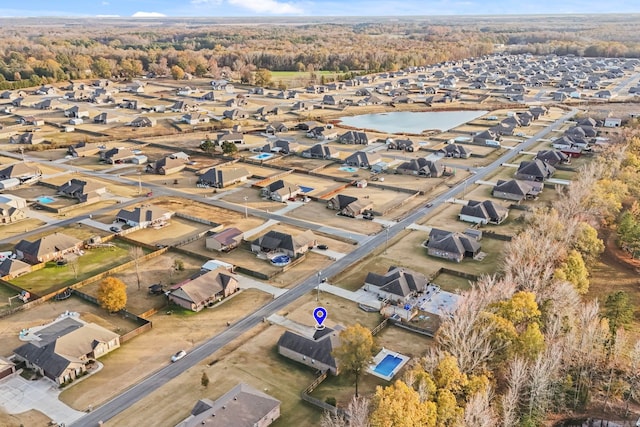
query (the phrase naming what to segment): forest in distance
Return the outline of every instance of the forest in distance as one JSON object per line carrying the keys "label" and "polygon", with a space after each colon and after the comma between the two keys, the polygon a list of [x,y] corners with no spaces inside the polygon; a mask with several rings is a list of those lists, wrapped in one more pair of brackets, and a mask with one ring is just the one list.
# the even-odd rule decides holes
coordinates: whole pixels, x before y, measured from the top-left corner
{"label": "forest in distance", "polygon": [[470,58],[498,52],[611,57],[640,57],[640,18],[636,15],[546,15],[505,16],[350,18],[226,18],[164,18],[160,19],[88,18],[46,18],[0,19],[0,34],[3,40],[0,50],[0,89],[16,89],[71,79],[96,78],[114,78],[129,79],[143,75],[166,76],[226,77],[251,84],[256,70],[309,72],[328,71],[339,73],[337,79],[348,79],[354,75]]}

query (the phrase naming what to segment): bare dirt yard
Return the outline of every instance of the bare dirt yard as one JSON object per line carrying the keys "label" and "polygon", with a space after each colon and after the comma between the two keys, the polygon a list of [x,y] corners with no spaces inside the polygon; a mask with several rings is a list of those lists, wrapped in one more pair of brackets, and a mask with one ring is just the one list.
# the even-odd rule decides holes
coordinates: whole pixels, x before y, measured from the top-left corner
{"label": "bare dirt yard", "polygon": [[29,218],[15,223],[5,224],[0,225],[0,239],[15,238],[17,239],[22,233],[39,227],[45,224],[44,222],[33,218]]}
{"label": "bare dirt yard", "polygon": [[51,421],[50,418],[38,411],[34,410],[30,410],[26,412],[12,415],[8,414],[0,407],[0,425],[7,427],[41,426],[46,426]]}
{"label": "bare dirt yard", "polygon": [[205,224],[173,216],[164,227],[157,229],[152,227],[141,229],[127,235],[127,237],[146,244],[152,244],[175,245],[210,229],[210,225]]}
{"label": "bare dirt yard", "polygon": [[287,214],[287,216],[304,220],[308,220],[328,226],[352,231],[356,233],[366,234],[370,235],[378,233],[382,229],[382,225],[376,222],[366,220],[359,218],[352,218],[338,215],[336,210],[328,209],[325,202],[309,202],[295,209]]}
{"label": "bare dirt yard", "polygon": [[250,209],[254,209],[263,210],[269,212],[273,212],[278,210],[284,208],[287,204],[267,199],[260,195],[260,190],[256,188],[240,188],[236,191],[225,193],[221,199],[228,202],[248,207]]}
{"label": "bare dirt yard", "polygon": [[[151,317],[153,329],[124,344],[121,348],[100,359],[104,366],[102,371],[67,389],[60,396],[61,400],[79,410],[84,410],[90,405],[97,406],[169,363],[170,356],[180,349],[189,351],[206,339],[218,334],[227,327],[227,322],[234,323],[268,301],[273,297],[259,291],[249,289],[237,294],[214,308],[208,308],[198,313],[181,312],[171,315],[161,312]],[[184,414],[175,414],[175,405],[168,402],[158,406],[158,396],[151,395],[149,400],[143,400],[154,407],[149,409],[157,416],[151,416],[148,412],[145,419],[140,418],[140,423],[131,423],[127,420],[126,425],[149,425],[149,419],[159,420],[156,424],[164,424],[168,418],[154,418],[158,416],[166,416],[165,410],[174,413],[169,419],[177,418],[177,422],[188,415],[188,408]],[[201,370],[196,368],[197,378],[192,387],[185,387],[181,392],[164,396],[173,402],[179,395],[188,394],[190,388],[197,389],[200,382]],[[216,385],[213,372],[225,373],[216,368],[211,370],[212,383]],[[195,401],[179,407],[190,408]],[[190,378],[187,374],[178,378]],[[112,421],[113,425],[119,425],[117,421]]]}

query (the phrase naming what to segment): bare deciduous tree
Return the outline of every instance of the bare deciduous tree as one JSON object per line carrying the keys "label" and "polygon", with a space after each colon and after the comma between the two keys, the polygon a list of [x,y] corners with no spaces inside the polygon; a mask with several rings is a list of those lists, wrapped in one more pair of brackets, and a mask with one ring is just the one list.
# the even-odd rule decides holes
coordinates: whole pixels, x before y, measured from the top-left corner
{"label": "bare deciduous tree", "polygon": [[489,387],[476,393],[468,399],[464,413],[464,426],[487,427],[493,427],[498,425],[498,420],[494,409],[491,404],[493,397],[493,390]]}
{"label": "bare deciduous tree", "polygon": [[137,283],[137,289],[140,290],[141,288],[141,281],[139,267],[141,257],[144,256],[144,252],[140,246],[134,246],[129,250],[129,254],[130,258],[134,261],[135,271]]}
{"label": "bare deciduous tree", "polygon": [[509,363],[506,376],[508,386],[506,393],[501,397],[502,417],[502,426],[507,427],[511,427],[517,424],[520,415],[522,396],[527,381],[529,368],[526,360],[520,357],[516,357]]}

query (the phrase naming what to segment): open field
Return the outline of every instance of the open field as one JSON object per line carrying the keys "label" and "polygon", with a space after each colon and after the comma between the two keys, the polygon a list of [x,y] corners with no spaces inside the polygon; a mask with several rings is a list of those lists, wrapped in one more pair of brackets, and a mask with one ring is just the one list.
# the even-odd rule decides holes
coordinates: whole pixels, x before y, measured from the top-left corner
{"label": "open field", "polygon": [[[332,163],[332,160],[315,159],[305,158],[295,155],[279,157],[268,163],[276,165],[293,169],[307,170],[307,171],[315,169]],[[304,146],[298,150],[302,151],[308,147]]]}
{"label": "open field", "polygon": [[[245,231],[257,227],[262,224],[264,220],[251,216],[245,217],[243,213],[220,208],[189,200],[172,197],[163,197],[154,199],[153,204],[175,212],[178,212],[199,218],[215,222],[224,225],[224,227],[235,227]],[[275,205],[281,206],[280,203]]]}
{"label": "open field", "polygon": [[312,221],[327,226],[339,228],[352,231],[356,233],[368,234],[369,235],[375,234],[382,230],[382,225],[377,222],[337,215],[337,211],[326,208],[326,202],[320,202],[309,202],[295,209],[287,214],[287,216],[304,220],[312,219]]}
{"label": "open field", "polygon": [[251,187],[239,187],[238,191],[228,192],[220,199],[228,202],[233,203],[253,209],[264,210],[268,212],[274,212],[287,206],[285,203],[278,202],[262,197],[259,189]]}
{"label": "open field", "polygon": [[311,196],[320,197],[343,186],[348,184],[334,181],[334,180],[316,176],[307,175],[296,173],[292,173],[278,179],[282,179],[286,182],[289,182],[296,185],[312,188],[312,190],[304,194]]}
{"label": "open field", "polygon": [[12,238],[13,237],[18,238],[23,232],[37,228],[45,224],[45,223],[37,219],[31,218],[26,219],[15,223],[3,224],[0,227],[0,239]]}
{"label": "open field", "polygon": [[55,262],[48,262],[46,267],[10,280],[10,283],[39,295],[43,295],[56,290],[61,289],[88,278],[128,261],[130,245],[112,239],[115,247],[98,248],[85,250],[85,254],[77,258],[77,267],[73,260],[64,266],[57,266]]}
{"label": "open field", "polygon": [[[216,307],[206,309],[198,313],[186,312],[177,312],[170,316],[161,311],[149,319],[153,322],[153,329],[137,337],[99,360],[105,365],[102,371],[63,391],[60,397],[64,402],[79,410],[84,410],[90,405],[96,406],[117,394],[169,363],[170,356],[180,349],[188,351],[206,339],[219,333],[227,327],[227,322],[236,322],[273,297],[264,293],[249,289],[241,292]],[[185,406],[178,406],[168,403],[162,406],[174,413],[173,417],[177,416],[175,408],[180,407],[185,409],[184,418],[195,401]],[[172,402],[180,394],[188,394],[187,390],[192,388],[197,390],[199,387],[185,387],[182,392],[169,396]],[[154,414],[163,411],[157,400],[152,398]],[[180,382],[190,377],[184,374],[176,381]],[[201,373],[198,369],[198,380],[192,385],[199,385]],[[130,425],[148,425],[148,417],[143,423]],[[212,384],[217,384],[212,377]],[[211,371],[218,372],[217,367]]]}
{"label": "open field", "polygon": [[0,408],[0,425],[7,427],[41,426],[45,426],[50,422],[50,418],[38,411],[34,410],[30,410],[23,413],[10,415]]}

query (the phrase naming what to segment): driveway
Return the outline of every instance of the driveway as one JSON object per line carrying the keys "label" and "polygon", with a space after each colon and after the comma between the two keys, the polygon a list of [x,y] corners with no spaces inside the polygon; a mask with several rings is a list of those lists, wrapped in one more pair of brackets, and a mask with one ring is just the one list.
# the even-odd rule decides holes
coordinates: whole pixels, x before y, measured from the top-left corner
{"label": "driveway", "polygon": [[31,409],[37,410],[43,413],[57,423],[62,423],[69,425],[84,415],[84,413],[73,409],[61,402],[58,398],[60,391],[50,380],[42,379],[35,381],[29,381],[18,375],[15,375],[0,381],[0,405],[8,414],[15,414],[25,412]]}

